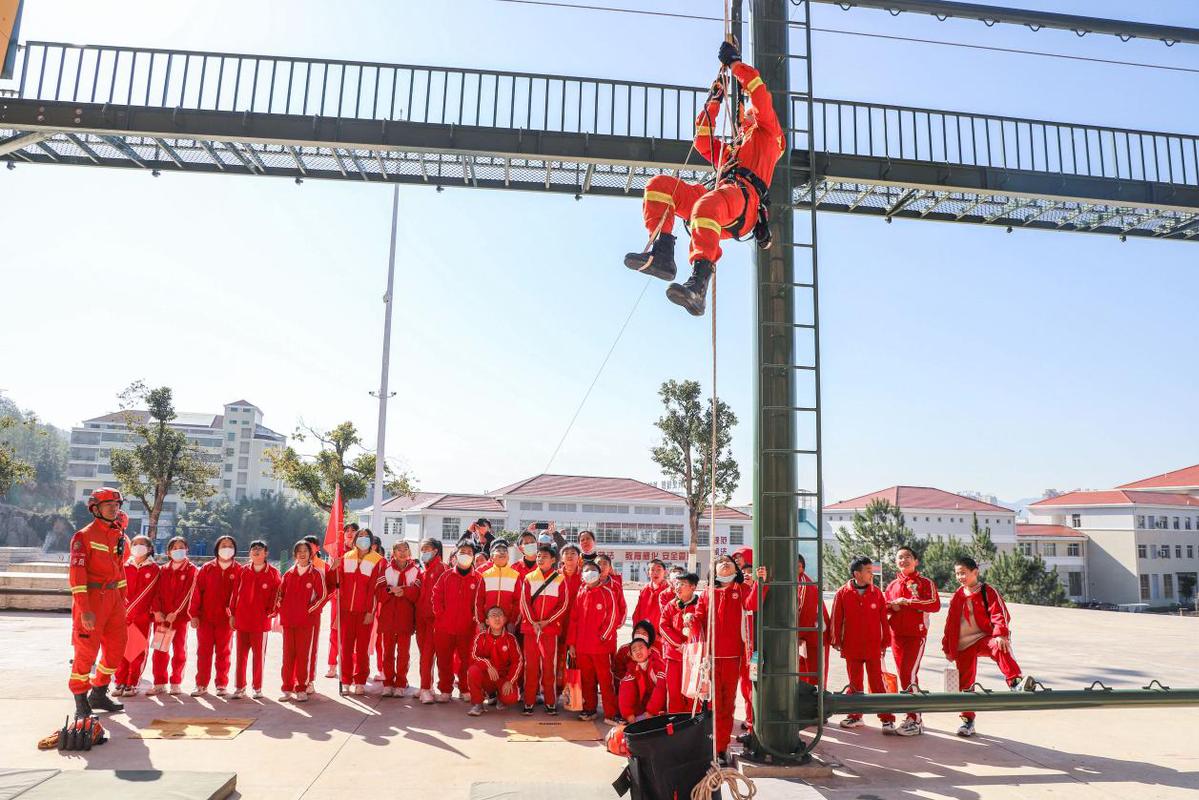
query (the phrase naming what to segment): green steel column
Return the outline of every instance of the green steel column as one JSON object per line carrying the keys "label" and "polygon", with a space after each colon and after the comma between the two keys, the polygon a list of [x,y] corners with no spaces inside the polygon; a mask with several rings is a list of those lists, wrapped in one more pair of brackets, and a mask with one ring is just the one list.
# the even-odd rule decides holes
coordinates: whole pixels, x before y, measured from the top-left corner
{"label": "green steel column", "polygon": [[[794,282],[794,241],[790,162],[785,156],[776,168],[771,187],[773,248],[756,251],[756,285],[755,322],[757,371],[755,381],[754,553],[757,564],[766,566],[772,579],[794,582],[798,542],[783,537],[797,536],[798,520],[796,457],[788,452],[796,448],[796,432],[792,413],[771,410],[796,407],[796,369],[764,366],[794,364],[794,297],[787,285]],[[796,677],[770,674],[796,672],[795,633],[770,628],[795,626],[797,598],[793,587],[781,587],[770,593],[759,612],[759,677],[755,688],[756,734],[766,752],[789,754],[798,749],[800,725],[787,722],[801,717]],[[791,129],[788,63],[780,54],[788,53],[788,13],[790,0],[752,0],[753,63],[774,97],[774,107],[784,130]]]}

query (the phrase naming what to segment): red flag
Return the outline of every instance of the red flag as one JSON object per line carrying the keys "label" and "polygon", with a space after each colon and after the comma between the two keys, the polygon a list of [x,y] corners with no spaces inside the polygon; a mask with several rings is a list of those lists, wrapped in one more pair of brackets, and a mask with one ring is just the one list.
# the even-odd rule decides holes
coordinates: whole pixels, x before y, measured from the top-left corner
{"label": "red flag", "polygon": [[326,553],[340,558],[344,553],[344,539],[342,531],[343,525],[343,514],[340,485],[336,485],[333,503],[323,545]]}

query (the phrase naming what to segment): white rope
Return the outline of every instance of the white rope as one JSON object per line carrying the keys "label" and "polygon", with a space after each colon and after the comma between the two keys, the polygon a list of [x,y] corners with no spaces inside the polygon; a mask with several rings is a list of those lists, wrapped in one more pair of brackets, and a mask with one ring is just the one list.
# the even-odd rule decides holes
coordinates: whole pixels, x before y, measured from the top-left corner
{"label": "white rope", "polygon": [[756,796],[756,787],[753,781],[735,768],[723,768],[714,764],[701,781],[693,789],[690,796],[692,800],[711,800],[712,793],[726,786],[732,800],[749,800]]}

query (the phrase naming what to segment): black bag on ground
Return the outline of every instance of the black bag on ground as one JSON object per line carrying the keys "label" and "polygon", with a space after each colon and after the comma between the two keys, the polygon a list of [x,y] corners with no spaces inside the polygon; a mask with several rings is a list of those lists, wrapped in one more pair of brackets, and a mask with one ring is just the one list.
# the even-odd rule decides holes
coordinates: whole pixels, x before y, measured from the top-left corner
{"label": "black bag on ground", "polygon": [[[693,717],[689,713],[654,716],[627,726],[624,733],[629,752],[628,765],[612,787],[622,796],[629,792],[631,800],[689,800],[692,790],[704,777],[711,764],[713,727],[712,714],[706,711]],[[711,797],[720,798],[719,789]]]}

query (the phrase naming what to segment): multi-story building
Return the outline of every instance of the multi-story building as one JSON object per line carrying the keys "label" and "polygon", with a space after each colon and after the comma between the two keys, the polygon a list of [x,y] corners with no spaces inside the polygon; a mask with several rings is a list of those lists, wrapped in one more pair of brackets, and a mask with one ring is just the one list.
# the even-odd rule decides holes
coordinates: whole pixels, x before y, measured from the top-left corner
{"label": "multi-story building", "polygon": [[[267,449],[286,447],[287,437],[262,425],[262,411],[247,400],[225,404],[223,414],[180,412],[170,425],[186,434],[189,442],[200,448],[204,460],[219,467],[220,471],[212,484],[219,494],[234,502],[247,497],[256,497],[268,491],[279,492],[283,490],[282,482],[272,476]],[[68,469],[74,498],[83,500],[97,487],[116,484],[110,465],[110,455],[113,449],[133,449],[136,436],[126,426],[126,412],[115,412],[87,420],[71,430]],[[160,518],[159,536],[164,539],[173,529],[176,519],[188,505],[175,493],[167,495]],[[146,511],[137,499],[129,498],[125,508],[130,517],[130,531],[141,531]],[[137,410],[129,412],[139,421],[147,420],[149,412]]]}
{"label": "multi-story building", "polygon": [[1090,599],[1093,587],[1089,584],[1087,567],[1088,545],[1086,534],[1064,525],[1017,523],[1016,530],[1017,546],[1020,552],[1029,557],[1040,556],[1048,568],[1055,571],[1070,600],[1077,602],[1084,602]]}
{"label": "multi-story building", "polygon": [[1088,540],[1088,582],[1091,599],[1120,604],[1145,603],[1152,605],[1193,602],[1199,577],[1199,465],[1128,483],[1111,490],[1070,492],[1033,503],[1029,508],[1030,521],[1065,526],[1085,534]]}
{"label": "multi-story building", "polygon": [[[393,497],[382,505],[380,526],[371,506],[359,512],[360,522],[382,528],[380,535],[386,543],[402,538],[412,544],[431,537],[448,544],[456,541],[470,524],[480,518],[490,519],[494,530],[518,532],[537,522],[553,522],[569,542],[576,542],[580,530],[592,530],[601,551],[612,555],[615,569],[628,580],[642,580],[648,562],[654,558],[686,564],[691,534],[684,499],[671,492],[633,479],[541,474],[483,495],[420,492],[413,497]],[[717,553],[726,553],[751,543],[751,516],[732,507],[717,508],[715,542]],[[705,514],[696,537],[698,564],[706,570],[709,544],[709,525]]]}
{"label": "multi-story building", "polygon": [[1017,541],[1016,534],[1015,512],[1005,507],[930,487],[895,486],[876,492],[826,506],[823,513],[824,537],[826,543],[836,547],[836,534],[841,528],[852,529],[852,520],[855,513],[866,509],[870,502],[877,499],[884,499],[900,509],[907,527],[918,537],[948,541],[951,537],[968,543],[971,537],[973,520],[977,515],[980,529],[990,529],[993,542],[999,551],[1014,550]]}

